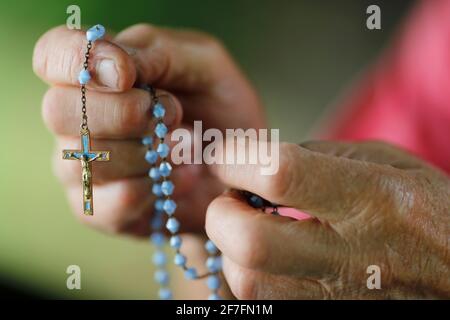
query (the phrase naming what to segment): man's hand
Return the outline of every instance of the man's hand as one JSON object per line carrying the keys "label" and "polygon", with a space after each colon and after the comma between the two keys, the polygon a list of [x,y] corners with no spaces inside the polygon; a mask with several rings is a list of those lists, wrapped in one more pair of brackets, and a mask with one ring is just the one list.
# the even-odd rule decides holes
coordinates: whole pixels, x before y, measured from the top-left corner
{"label": "man's hand", "polygon": [[[280,169],[275,176],[261,176],[258,165],[220,165],[215,168],[216,175],[225,183],[236,188],[250,191],[272,202],[307,212],[311,215],[311,219],[298,221],[285,217],[264,214],[248,205],[236,192],[228,192],[213,201],[208,208],[206,226],[208,236],[217,244],[224,256],[224,273],[233,294],[240,299],[297,299],[312,298],[349,299],[372,298],[450,298],[450,180],[442,173],[410,155],[390,145],[375,142],[353,143],[316,142],[302,145],[282,144],[280,152]],[[378,265],[381,270],[381,289],[369,290],[366,284],[369,276],[366,272],[369,265]]]}
{"label": "man's hand", "polygon": [[[149,220],[153,206],[150,181],[147,175],[149,166],[144,159],[145,149],[140,142],[140,138],[151,131],[150,95],[146,92],[132,87],[136,82],[150,84],[157,88],[157,95],[170,95],[162,100],[167,110],[165,121],[171,129],[181,126],[190,128],[194,120],[203,120],[203,128],[258,128],[264,126],[261,108],[256,94],[223,47],[216,39],[202,33],[170,30],[146,25],[136,25],[123,31],[113,38],[96,42],[91,55],[90,67],[93,78],[88,86],[87,99],[87,109],[94,148],[98,150],[111,150],[111,163],[95,165],[93,177],[96,215],[85,217],[81,206],[80,165],[75,162],[61,160],[61,149],[78,147],[81,108],[79,84],[77,78],[82,66],[86,41],[84,32],[68,30],[63,26],[51,30],[42,36],[34,49],[33,66],[36,74],[52,86],[43,99],[43,116],[47,126],[57,135],[57,147],[55,153],[55,172],[65,186],[71,204],[77,216],[87,224],[108,232],[121,232],[146,236],[149,232]],[[203,229],[205,211],[210,201],[223,191],[223,185],[214,178],[205,166],[183,165],[175,168],[172,178],[176,187],[174,197],[178,204],[177,215],[182,221],[183,231],[198,231]]]}

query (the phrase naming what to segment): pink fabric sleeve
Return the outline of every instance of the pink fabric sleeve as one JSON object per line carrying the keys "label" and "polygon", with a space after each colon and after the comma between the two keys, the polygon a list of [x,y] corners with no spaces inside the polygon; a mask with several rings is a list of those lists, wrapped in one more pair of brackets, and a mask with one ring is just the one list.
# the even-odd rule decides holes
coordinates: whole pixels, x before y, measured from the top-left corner
{"label": "pink fabric sleeve", "polygon": [[450,0],[428,0],[418,2],[390,47],[362,80],[350,91],[323,128],[321,138],[344,140],[356,140],[377,139],[393,143],[406,149],[450,173]]}

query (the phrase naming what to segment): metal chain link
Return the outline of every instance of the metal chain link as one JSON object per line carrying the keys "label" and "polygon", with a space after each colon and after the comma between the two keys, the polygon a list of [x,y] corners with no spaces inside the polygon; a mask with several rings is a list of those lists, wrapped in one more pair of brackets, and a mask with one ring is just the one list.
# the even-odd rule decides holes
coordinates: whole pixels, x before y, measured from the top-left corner
{"label": "metal chain link", "polygon": [[[86,130],[88,129],[88,121],[86,105],[86,87],[83,83],[83,85],[81,85],[81,99],[82,107],[81,112],[82,110],[81,123],[81,129]],[[92,47],[92,41],[88,41],[85,55],[85,59],[83,65],[84,69],[87,70],[88,68],[89,59],[90,55],[90,51]]]}

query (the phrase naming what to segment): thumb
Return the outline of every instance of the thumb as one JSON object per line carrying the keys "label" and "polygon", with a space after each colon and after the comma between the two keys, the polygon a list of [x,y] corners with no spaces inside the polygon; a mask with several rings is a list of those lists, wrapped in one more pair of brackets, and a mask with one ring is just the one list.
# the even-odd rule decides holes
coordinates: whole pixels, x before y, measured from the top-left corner
{"label": "thumb", "polygon": [[[338,221],[358,214],[361,208],[357,209],[357,204],[372,205],[375,199],[382,201],[391,201],[395,195],[396,188],[401,176],[393,167],[370,162],[347,158],[309,150],[294,144],[283,143],[279,144],[279,169],[272,175],[261,175],[262,164],[241,164],[231,163],[227,160],[223,164],[215,165],[213,171],[221,181],[233,188],[246,190],[256,194],[269,201],[283,206],[292,207],[308,213],[316,217],[331,221]],[[258,144],[238,143],[236,154],[258,154]],[[224,154],[235,152],[228,150],[225,146]]]}
{"label": "thumb", "polygon": [[[337,262],[337,253],[344,249],[344,244],[336,233],[330,231],[315,219],[298,221],[283,217],[263,213],[247,204],[239,193],[230,191],[215,199],[208,207],[206,219],[206,231],[209,238],[214,242],[224,255],[242,267],[278,274],[292,274],[298,276],[315,276],[326,273],[332,273]],[[299,266],[298,261],[303,262]]]}

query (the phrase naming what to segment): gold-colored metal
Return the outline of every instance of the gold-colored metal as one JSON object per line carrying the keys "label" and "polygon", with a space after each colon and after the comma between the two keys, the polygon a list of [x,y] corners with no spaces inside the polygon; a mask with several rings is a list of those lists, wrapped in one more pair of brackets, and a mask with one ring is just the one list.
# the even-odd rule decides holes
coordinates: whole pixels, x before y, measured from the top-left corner
{"label": "gold-colored metal", "polygon": [[92,170],[91,163],[95,161],[110,161],[110,151],[91,151],[90,138],[90,131],[86,128],[82,128],[80,132],[81,144],[81,150],[63,150],[63,160],[80,160],[82,167],[82,177],[83,199],[83,208],[84,214],[89,215],[93,215],[93,203],[92,180]]}

